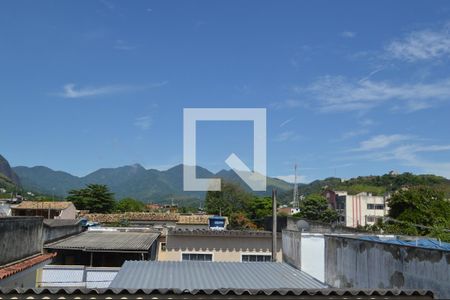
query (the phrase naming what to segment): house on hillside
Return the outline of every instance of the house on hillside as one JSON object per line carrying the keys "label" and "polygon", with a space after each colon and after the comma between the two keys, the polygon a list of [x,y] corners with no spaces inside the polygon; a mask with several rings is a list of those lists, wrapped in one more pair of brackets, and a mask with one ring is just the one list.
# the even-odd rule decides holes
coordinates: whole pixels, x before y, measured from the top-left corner
{"label": "house on hillside", "polygon": [[41,216],[47,219],[75,219],[77,214],[76,209],[72,202],[61,201],[53,202],[24,201],[16,206],[11,206],[12,216]]}

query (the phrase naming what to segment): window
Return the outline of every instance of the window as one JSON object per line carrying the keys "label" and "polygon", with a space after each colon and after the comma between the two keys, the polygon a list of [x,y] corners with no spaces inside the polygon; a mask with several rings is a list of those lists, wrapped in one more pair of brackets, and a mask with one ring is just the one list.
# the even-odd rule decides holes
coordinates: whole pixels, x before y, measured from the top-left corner
{"label": "window", "polygon": [[367,204],[367,209],[372,210],[374,209],[379,210],[383,210],[384,208],[384,204],[376,204],[371,203]]}
{"label": "window", "polygon": [[374,223],[379,219],[381,218],[377,216],[366,216],[366,222]]}
{"label": "window", "polygon": [[161,251],[166,251],[166,243],[165,242],[161,242]]}
{"label": "window", "polygon": [[246,255],[242,255],[242,262],[270,262],[272,257],[270,256],[272,255],[258,255],[248,254],[250,255],[244,254]]}
{"label": "window", "polygon": [[212,254],[198,253],[183,253],[182,256],[182,261],[212,261]]}

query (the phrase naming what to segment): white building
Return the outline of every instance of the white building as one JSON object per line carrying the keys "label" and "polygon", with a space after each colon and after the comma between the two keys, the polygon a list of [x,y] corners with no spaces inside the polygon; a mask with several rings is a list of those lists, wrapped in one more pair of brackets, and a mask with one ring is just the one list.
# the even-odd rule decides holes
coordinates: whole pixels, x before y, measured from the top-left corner
{"label": "white building", "polygon": [[388,201],[389,196],[375,196],[370,193],[363,192],[355,195],[350,195],[345,191],[335,191],[335,210],[339,213],[340,217],[339,221],[346,226],[351,227],[363,226],[368,225],[372,225],[376,223],[377,219],[384,217],[388,214],[387,199]]}

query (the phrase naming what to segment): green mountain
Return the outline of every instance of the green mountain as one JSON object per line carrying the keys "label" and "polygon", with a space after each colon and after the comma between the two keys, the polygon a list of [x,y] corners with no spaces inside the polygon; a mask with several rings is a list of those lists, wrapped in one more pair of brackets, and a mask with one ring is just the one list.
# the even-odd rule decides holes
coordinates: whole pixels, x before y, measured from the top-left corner
{"label": "green mountain", "polygon": [[[72,189],[79,189],[87,184],[94,183],[108,185],[115,194],[118,199],[126,197],[133,197],[144,201],[159,202],[167,202],[172,200],[183,200],[190,203],[199,201],[204,199],[205,192],[183,192],[183,165],[178,165],[164,171],[152,169],[148,170],[138,164],[129,166],[125,166],[116,168],[108,168],[100,169],[83,177],[77,177],[65,172],[57,171],[42,166],[32,167],[15,166],[14,170],[18,175],[25,189],[49,195],[64,196]],[[245,189],[250,191],[247,185],[232,171],[223,170],[215,174],[206,169],[201,167],[197,167],[197,178],[218,178],[239,184]],[[279,179],[269,178],[267,180],[268,186],[266,192],[257,193],[260,195],[270,195],[272,188],[276,188],[281,191],[292,189],[292,185]]]}
{"label": "green mountain", "polygon": [[12,190],[16,186],[20,185],[20,180],[16,173],[12,170],[9,163],[4,157],[0,155],[0,188],[4,188],[8,190]]}
{"label": "green mountain", "polygon": [[[336,190],[347,191],[351,194],[356,194],[362,192],[369,192],[375,195],[383,195],[404,188],[423,185],[442,191],[450,198],[450,180],[444,177],[426,174],[424,175],[417,175],[410,173],[405,173],[401,174],[387,174],[380,176],[361,176],[347,180],[343,180],[339,178],[330,177],[323,180],[317,180],[307,184],[300,184],[298,188],[299,192],[299,195],[307,195],[313,193],[320,193],[326,189],[331,189]],[[281,193],[279,197],[281,203],[287,204],[291,202],[293,197],[293,189]]]}

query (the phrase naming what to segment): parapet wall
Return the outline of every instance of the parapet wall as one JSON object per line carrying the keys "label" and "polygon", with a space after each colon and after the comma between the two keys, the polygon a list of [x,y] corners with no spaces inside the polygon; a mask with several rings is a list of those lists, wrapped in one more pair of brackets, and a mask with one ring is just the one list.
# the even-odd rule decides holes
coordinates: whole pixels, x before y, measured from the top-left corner
{"label": "parapet wall", "polygon": [[282,251],[283,261],[299,269],[301,268],[301,232],[297,231],[283,230],[282,235]]}
{"label": "parapet wall", "polygon": [[325,282],[333,287],[340,288],[373,289],[397,289],[432,290],[438,298],[450,298],[450,251],[423,248],[391,244],[387,243],[361,240],[356,238],[326,235],[325,240]]}
{"label": "parapet wall", "polygon": [[5,217],[0,219],[0,266],[28,257],[35,254],[41,253],[43,244],[43,217]]}

